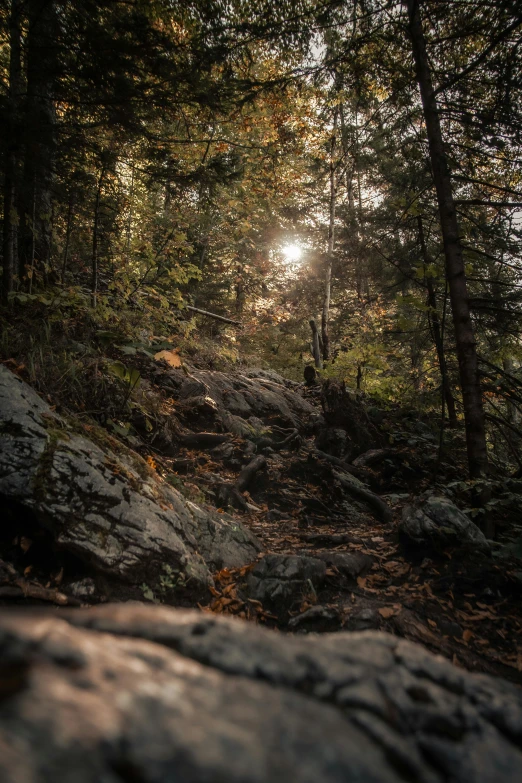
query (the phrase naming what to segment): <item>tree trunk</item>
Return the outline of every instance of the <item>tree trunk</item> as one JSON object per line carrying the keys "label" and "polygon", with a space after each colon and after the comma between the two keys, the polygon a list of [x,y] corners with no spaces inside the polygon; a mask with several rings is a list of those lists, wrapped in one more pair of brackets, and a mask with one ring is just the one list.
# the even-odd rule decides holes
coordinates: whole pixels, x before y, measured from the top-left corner
{"label": "tree trunk", "polygon": [[22,92],[21,31],[23,0],[12,0],[9,21],[9,44],[10,48],[9,81],[4,142],[5,158],[4,183],[3,248],[2,292],[5,302],[14,287],[14,278],[18,271],[18,229],[17,206],[20,187],[20,104]]}
{"label": "tree trunk", "polygon": [[134,159],[131,164],[131,179],[129,197],[129,211],[127,225],[126,250],[127,258],[127,263],[130,261],[130,256],[132,233],[132,226],[134,215],[134,192],[135,170]]}
{"label": "tree trunk", "polygon": [[321,369],[322,365],[321,354],[319,342],[319,335],[316,323],[314,319],[311,319],[309,322],[312,332],[312,354],[314,358],[315,367]]}
{"label": "tree trunk", "polygon": [[334,122],[331,140],[330,159],[330,171],[329,178],[330,188],[329,211],[329,224],[327,258],[325,278],[324,296],[321,321],[322,355],[323,360],[328,361],[330,354],[329,316],[331,293],[331,283],[335,237],[336,186],[335,176],[336,172],[335,159],[336,136],[338,109],[336,107],[334,115]]}
{"label": "tree trunk", "polygon": [[[456,414],[455,401],[452,392],[448,372],[444,348],[443,334],[438,312],[436,297],[431,277],[428,274],[425,278],[428,294],[428,304],[430,311],[428,315],[438,360],[441,377],[442,392],[448,412],[449,423],[451,428],[456,428],[458,425]],[[419,214],[418,218],[419,240],[425,268],[428,266],[431,260],[429,257],[425,240],[422,218]]]}
{"label": "tree trunk", "polygon": [[65,282],[65,276],[68,264],[69,253],[72,224],[74,200],[74,191],[71,190],[69,196],[69,200],[67,216],[66,233],[62,267],[61,274],[61,280],[62,286]]}
{"label": "tree trunk", "polygon": [[[507,418],[512,425],[518,426],[520,422],[520,414],[519,409],[515,403],[506,398]],[[515,368],[513,358],[509,356],[504,356],[503,361],[503,369],[507,375],[513,375]]]}
{"label": "tree trunk", "polygon": [[420,14],[418,0],[407,0],[412,46],[427,132],[430,155],[437,197],[444,248],[446,269],[451,302],[464,410],[469,471],[472,478],[479,478],[487,474],[488,466],[484,412],[479,377],[476,344],[470,310],[465,271],[448,161],[443,142],[442,133]]}
{"label": "tree trunk", "polygon": [[33,186],[32,209],[32,214],[31,223],[32,227],[31,236],[31,250],[29,258],[30,262],[27,272],[28,278],[28,291],[30,295],[32,292],[33,281],[35,269],[36,237],[35,229],[34,229],[36,221],[36,177]]}
{"label": "tree trunk", "polygon": [[96,193],[94,214],[93,227],[92,253],[91,274],[91,295],[92,307],[95,309],[97,305],[98,281],[98,250],[99,228],[99,217],[101,193],[106,168],[102,167],[98,181]]}
{"label": "tree trunk", "polygon": [[[25,152],[21,212],[21,237],[22,243],[20,259],[22,277],[27,265],[39,264],[46,266],[51,255],[51,240],[52,188],[54,179],[55,135],[56,118],[54,100],[54,93],[57,68],[56,61],[57,33],[57,17],[55,0],[27,0],[28,25],[27,48],[27,96],[25,120]],[[29,224],[25,216],[32,214],[34,202],[34,220]],[[32,251],[34,245],[34,257]]]}

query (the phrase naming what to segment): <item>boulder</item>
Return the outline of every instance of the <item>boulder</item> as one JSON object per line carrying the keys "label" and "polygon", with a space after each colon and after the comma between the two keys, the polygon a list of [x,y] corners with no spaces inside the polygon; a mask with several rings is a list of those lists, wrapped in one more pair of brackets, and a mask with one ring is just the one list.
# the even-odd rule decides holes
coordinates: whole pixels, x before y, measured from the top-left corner
{"label": "boulder", "polygon": [[319,432],[315,441],[315,447],[321,451],[343,460],[345,459],[349,460],[352,453],[352,443],[345,429],[333,427],[324,427]]}
{"label": "boulder", "polygon": [[373,563],[372,557],[361,552],[344,552],[336,550],[325,551],[314,553],[315,557],[325,562],[327,566],[332,566],[339,572],[342,577],[353,581],[359,576],[361,576],[369,571]]}
{"label": "boulder", "polygon": [[[334,428],[331,436],[325,435],[325,441],[329,436],[332,441],[331,452],[326,442],[317,447],[322,450],[344,459],[349,462],[369,450],[380,448],[382,440],[382,435],[371,421],[359,396],[353,392],[349,391],[344,384],[329,379],[322,385],[321,398],[325,422],[328,428]],[[345,437],[341,438],[340,431],[344,431]],[[342,449],[342,456],[337,452]]]}
{"label": "boulder", "polygon": [[[157,378],[157,382],[169,389],[169,393],[183,404],[195,397],[211,400],[214,411],[218,413],[223,427],[235,434],[241,425],[238,421],[238,417],[246,422],[253,415],[265,425],[275,424],[283,427],[302,428],[317,412],[315,407],[301,396],[298,389],[299,385],[285,380],[275,372],[260,370],[247,370],[241,373],[229,373],[191,369],[189,378],[180,370],[172,369]],[[243,433],[248,437],[249,432],[247,428]]]}
{"label": "boulder", "polygon": [[433,547],[458,546],[489,554],[490,548],[486,538],[475,523],[466,516],[453,502],[442,496],[430,496],[415,505],[406,505],[403,510],[399,528],[401,535],[418,545],[428,545]]}
{"label": "boulder", "polygon": [[237,521],[225,515],[213,514],[189,502],[177,491],[161,480],[142,458],[102,430],[91,425],[83,427],[76,422],[58,415],[26,384],[4,367],[0,365],[0,497],[30,511],[39,524],[49,531],[57,548],[73,553],[94,569],[116,580],[135,585],[146,584],[154,593],[156,586],[164,599],[173,600],[178,590],[201,595],[212,581],[209,568],[235,567],[252,562],[260,548],[256,538]]}
{"label": "boulder", "polygon": [[265,556],[257,563],[249,574],[247,580],[247,590],[250,597],[279,612],[286,610],[295,602],[312,593],[323,584],[326,576],[326,565],[320,558],[292,555],[269,554]]}
{"label": "boulder", "polygon": [[511,783],[522,779],[522,692],[502,680],[468,673],[412,643],[378,632],[340,633],[317,636],[284,636],[238,621],[197,612],[134,604],[124,604],[50,613],[0,612],[0,779],[8,783],[116,783],[123,781],[198,783],[344,783],[351,780],[360,783]]}

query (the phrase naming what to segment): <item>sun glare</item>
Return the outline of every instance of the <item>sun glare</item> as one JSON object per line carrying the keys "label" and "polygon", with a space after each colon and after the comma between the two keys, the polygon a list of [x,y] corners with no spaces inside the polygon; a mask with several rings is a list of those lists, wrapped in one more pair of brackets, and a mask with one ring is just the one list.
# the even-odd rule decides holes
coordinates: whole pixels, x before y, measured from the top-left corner
{"label": "sun glare", "polygon": [[302,256],[303,251],[300,245],[296,244],[288,244],[283,246],[281,250],[285,260],[288,263],[294,263],[300,260]]}

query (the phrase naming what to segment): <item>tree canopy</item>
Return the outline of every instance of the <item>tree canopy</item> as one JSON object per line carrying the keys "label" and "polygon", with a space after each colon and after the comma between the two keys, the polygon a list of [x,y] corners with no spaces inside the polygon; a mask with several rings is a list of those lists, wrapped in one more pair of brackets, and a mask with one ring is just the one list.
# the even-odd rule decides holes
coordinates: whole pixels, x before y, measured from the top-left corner
{"label": "tree canopy", "polygon": [[9,313],[38,304],[58,323],[80,310],[102,332],[127,313],[129,339],[138,332],[171,333],[175,323],[188,334],[195,307],[241,323],[242,329],[205,320],[209,329],[228,329],[237,349],[299,378],[307,363],[390,406],[398,402],[441,413],[453,428],[465,425],[470,476],[480,482],[500,457],[520,468],[522,194],[520,149],[522,128],[521,11],[515,0],[409,0],[401,4],[386,0],[247,2],[232,0],[89,2],[46,0],[5,0],[0,9],[0,113],[3,129],[1,172],[3,183],[2,292]]}

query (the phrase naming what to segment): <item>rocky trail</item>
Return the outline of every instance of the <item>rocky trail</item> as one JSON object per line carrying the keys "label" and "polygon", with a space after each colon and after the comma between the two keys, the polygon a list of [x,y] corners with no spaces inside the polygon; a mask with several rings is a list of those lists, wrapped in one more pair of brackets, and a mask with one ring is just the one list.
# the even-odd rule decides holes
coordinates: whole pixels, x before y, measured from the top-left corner
{"label": "rocky trail", "polygon": [[[158,400],[152,425],[140,409],[134,413],[134,435],[119,439],[92,425],[61,418],[4,367],[4,446],[4,465],[12,464],[13,436],[19,427],[19,471],[4,470],[0,488],[7,503],[9,521],[2,534],[0,599],[3,603],[50,602],[60,605],[89,605],[112,600],[137,600],[193,606],[298,633],[341,631],[384,630],[422,644],[467,669],[501,675],[515,682],[522,681],[520,578],[516,560],[495,557],[480,530],[442,491],[459,466],[448,457],[438,468],[437,482],[432,479],[438,456],[437,436],[429,426],[402,412],[388,413],[373,409],[335,383],[308,386],[287,381],[271,371],[253,370],[230,374],[143,360],[144,393]],[[19,396],[16,425],[13,420],[13,383]],[[43,426],[35,433],[35,419],[39,414]],[[34,463],[27,459],[30,440]]]}
{"label": "rocky trail", "polygon": [[51,405],[5,365],[0,367],[0,778],[8,782],[98,783],[299,782],[511,783],[522,775],[522,741],[520,573],[505,533],[519,498],[515,479],[494,513],[500,542],[491,542],[448,495],[458,469],[458,450],[440,460],[436,433],[410,412],[377,410],[333,382],[308,387],[260,370],[226,373],[143,360],[141,394],[147,403],[133,408],[132,426],[100,416],[98,421]]}

